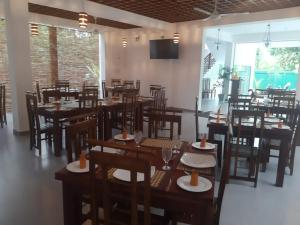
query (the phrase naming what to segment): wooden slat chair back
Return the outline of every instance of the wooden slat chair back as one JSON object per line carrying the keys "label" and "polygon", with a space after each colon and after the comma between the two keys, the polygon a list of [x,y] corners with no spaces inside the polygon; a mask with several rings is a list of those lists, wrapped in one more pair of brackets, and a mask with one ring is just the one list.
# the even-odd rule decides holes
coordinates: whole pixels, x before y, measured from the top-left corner
{"label": "wooden slat chair back", "polygon": [[274,97],[273,100],[273,107],[281,107],[294,108],[295,106],[295,96],[287,96],[289,97],[284,96],[282,97]]}
{"label": "wooden slat chair back", "polygon": [[72,162],[76,160],[78,160],[82,150],[88,148],[88,139],[94,139],[96,138],[97,126],[97,120],[95,119],[89,119],[87,120],[74,123],[66,127],[66,140],[67,156],[68,162]]}
{"label": "wooden slat chair back", "polygon": [[251,98],[229,98],[228,103],[228,111],[229,113],[230,109],[248,110],[250,109],[251,103]]}
{"label": "wooden slat chair back", "polygon": [[82,95],[81,97],[80,95],[78,99],[79,103],[79,109],[86,109],[97,110],[98,106],[98,97],[96,96],[88,96]]}
{"label": "wooden slat chair back", "polygon": [[[237,179],[241,179],[254,182],[255,188],[257,184],[258,173],[260,160],[262,138],[264,129],[264,111],[242,110],[232,110],[231,124],[235,129],[233,135],[232,147],[231,147],[234,159],[234,172],[232,177]],[[249,171],[247,177],[237,175],[239,157],[240,158],[247,158],[249,161]],[[254,146],[255,142],[255,138],[259,138],[258,148]],[[253,119],[250,122],[249,118]]]}
{"label": "wooden slat chair back", "polygon": [[68,80],[57,80],[55,83],[55,87],[59,90],[66,92],[69,92],[69,89],[70,85]]}
{"label": "wooden slat chair back", "polygon": [[150,96],[155,96],[155,93],[162,90],[163,89],[165,89],[160,85],[150,85],[149,89],[150,91]]}
{"label": "wooden slat chair back", "polygon": [[47,89],[49,90],[45,89],[47,90],[43,90],[42,95],[43,93],[43,102],[45,103],[49,103],[53,101],[57,101],[61,99],[61,97],[60,90],[56,89]]}
{"label": "wooden slat chair back", "polygon": [[137,97],[136,93],[127,93],[122,95],[122,130],[126,130],[130,133],[133,133],[135,129],[136,128],[137,128],[138,117],[137,102]]}
{"label": "wooden slat chair back", "polygon": [[84,85],[82,90],[82,94],[86,96],[96,96],[98,97],[99,92],[99,88],[98,86],[90,85]]}
{"label": "wooden slat chair back", "polygon": [[[98,199],[102,197],[104,213],[104,225],[116,224],[139,225],[141,220],[138,217],[138,203],[141,201],[138,197],[140,192],[142,191],[144,211],[144,220],[143,224],[147,225],[151,225],[150,202],[150,165],[149,161],[135,158],[91,150],[90,153],[90,164],[91,182],[92,204],[92,225],[98,225],[99,220],[98,209],[99,204]],[[130,210],[130,219],[127,224],[125,221],[115,221],[118,217],[113,208],[112,200],[116,195],[120,195],[118,191],[114,191],[110,178],[108,177],[108,173],[111,168],[117,168],[130,171],[131,178],[131,182],[129,182],[130,196],[130,201],[131,205]],[[144,178],[143,187],[141,188],[137,181],[137,172],[144,173]],[[102,181],[100,184],[97,179],[97,175],[95,165],[98,165],[101,169]],[[124,195],[120,197],[124,199]]]}
{"label": "wooden slat chair back", "polygon": [[133,89],[134,87],[134,80],[125,80],[124,79],[123,84],[125,87],[125,88],[129,89]]}
{"label": "wooden slat chair back", "polygon": [[[177,137],[178,139],[181,133],[181,123],[182,115],[181,117],[182,110],[171,108],[167,108],[166,105],[165,91],[162,89],[155,93],[154,102],[153,107],[149,109],[148,118],[149,116],[148,133],[148,137],[152,137],[153,132],[154,134],[154,138],[171,139],[171,141],[174,137],[174,130],[176,123],[177,125]],[[169,136],[164,135],[164,136],[160,135],[159,132],[162,132],[167,131],[169,132]],[[167,123],[171,124],[169,125],[171,126],[167,127]]]}
{"label": "wooden slat chair back", "polygon": [[111,79],[111,86],[114,87],[117,85],[121,85],[121,79]]}

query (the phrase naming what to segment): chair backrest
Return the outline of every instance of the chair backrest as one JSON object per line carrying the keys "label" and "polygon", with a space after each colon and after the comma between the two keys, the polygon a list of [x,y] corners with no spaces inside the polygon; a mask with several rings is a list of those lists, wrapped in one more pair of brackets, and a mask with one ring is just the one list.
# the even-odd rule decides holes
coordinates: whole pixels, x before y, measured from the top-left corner
{"label": "chair backrest", "polygon": [[125,80],[124,79],[123,84],[125,87],[126,88],[134,88],[134,80]]}
{"label": "chair backrest", "polygon": [[37,98],[35,94],[35,93],[30,92],[26,92],[26,101],[28,117],[30,130],[35,130],[33,129],[40,130],[40,122],[38,113]]}
{"label": "chair backrest", "polygon": [[100,88],[96,85],[84,85],[82,90],[82,94],[86,96],[97,96],[98,98],[99,89]]}
{"label": "chair backrest", "polygon": [[63,91],[69,91],[69,87],[70,85],[68,80],[58,80],[55,82],[55,86],[58,90],[59,89]]}
{"label": "chair backrest", "polygon": [[47,89],[49,90],[45,89],[47,90],[43,90],[42,95],[43,93],[43,102],[45,103],[49,103],[51,98],[52,98],[56,101],[61,99],[61,97],[60,90],[56,89]]}
{"label": "chair backrest", "polygon": [[251,102],[251,98],[229,98],[228,103],[228,111],[230,111],[230,109],[239,109],[246,110],[250,109]]}
{"label": "chair backrest", "polygon": [[216,212],[214,220],[214,225],[219,225],[220,216],[223,198],[227,181],[229,176],[230,165],[231,153],[231,146],[230,141],[232,137],[233,133],[231,124],[229,124],[229,127],[227,133],[226,140],[226,144],[225,148],[226,154],[224,154],[223,165],[221,172],[221,176],[219,186],[217,200],[216,208]]}
{"label": "chair backrest", "polygon": [[98,106],[98,96],[88,95],[82,94],[84,95],[80,95],[78,98],[79,105],[79,109],[84,109],[88,108],[90,109],[97,110]]}
{"label": "chair backrest", "polygon": [[273,107],[281,107],[294,108],[295,106],[295,96],[291,96],[285,97],[287,96],[280,97],[282,96],[278,97],[278,96],[273,98]]}
{"label": "chair backrest", "polygon": [[[91,187],[92,199],[92,224],[96,225],[98,220],[98,205],[97,201],[102,194],[104,214],[104,224],[108,225],[113,223],[115,218],[111,217],[111,213],[113,205],[112,199],[112,195],[119,195],[118,191],[114,191],[111,187],[112,183],[108,175],[108,173],[111,168],[117,168],[126,170],[130,171],[131,180],[129,183],[129,187],[131,208],[130,213],[131,221],[130,225],[138,225],[138,201],[139,203],[138,192],[143,190],[144,219],[144,225],[151,225],[150,206],[150,165],[149,161],[141,159],[132,158],[130,157],[90,150],[90,154]],[[145,174],[144,175],[143,189],[139,189],[139,186],[137,180],[137,172]],[[98,179],[97,180],[95,165],[99,165],[101,169],[102,177],[102,182],[100,183]],[[100,192],[99,185],[102,187]],[[128,187],[124,185],[124,188]]]}
{"label": "chair backrest", "polygon": [[124,93],[122,97],[122,127],[123,131],[125,129],[129,131],[130,133],[134,133],[133,132],[137,126],[138,119],[137,110],[137,97],[136,93]]}
{"label": "chair backrest", "polygon": [[158,91],[162,90],[164,88],[160,85],[150,85],[150,89],[149,87],[150,92],[150,96],[155,96],[155,93]]}
{"label": "chair backrest", "polygon": [[111,86],[113,86],[113,87],[117,85],[120,85],[121,83],[121,79],[111,79]]}
{"label": "chair backrest", "polygon": [[[66,127],[66,142],[67,156],[68,162],[71,162],[78,159],[82,150],[88,148],[88,139],[95,139],[96,137],[97,120],[95,119],[89,119],[87,120],[82,121],[75,123],[74,123]],[[82,119],[85,118],[89,118],[87,117],[82,117]],[[74,159],[73,157],[73,153],[75,157]]]}

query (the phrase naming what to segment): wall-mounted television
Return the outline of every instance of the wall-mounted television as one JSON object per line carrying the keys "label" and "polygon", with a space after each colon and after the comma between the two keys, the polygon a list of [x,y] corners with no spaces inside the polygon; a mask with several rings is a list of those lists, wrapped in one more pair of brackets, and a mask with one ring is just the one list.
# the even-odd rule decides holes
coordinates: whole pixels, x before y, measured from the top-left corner
{"label": "wall-mounted television", "polygon": [[178,59],[179,55],[179,48],[178,44],[174,44],[173,41],[173,39],[161,39],[157,40],[150,40],[150,59]]}

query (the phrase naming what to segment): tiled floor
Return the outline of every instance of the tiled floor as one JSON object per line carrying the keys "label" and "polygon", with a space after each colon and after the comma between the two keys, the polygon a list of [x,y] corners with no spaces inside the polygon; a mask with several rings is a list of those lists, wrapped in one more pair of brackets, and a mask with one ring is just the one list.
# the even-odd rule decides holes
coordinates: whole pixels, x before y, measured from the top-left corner
{"label": "tiled floor", "polygon": [[[65,157],[59,158],[54,157],[52,152],[47,151],[44,146],[42,157],[40,157],[34,152],[29,150],[28,136],[13,136],[11,126],[11,121],[7,128],[0,128],[0,225],[63,225],[62,208],[62,196],[60,183],[54,179],[54,172],[64,166],[66,161]],[[284,187],[280,188],[274,186],[276,170],[276,160],[272,160],[266,173],[261,173],[259,177],[259,183],[256,189],[252,187],[252,184],[232,181],[227,185],[224,197],[220,225],[300,225],[300,173],[299,169],[300,159],[300,154],[296,155],[295,171],[293,176],[286,175]],[[183,130],[181,138],[190,141],[194,141],[194,118],[192,113],[185,113],[183,119]],[[207,132],[206,119],[202,118],[200,122],[200,128],[201,132]]]}

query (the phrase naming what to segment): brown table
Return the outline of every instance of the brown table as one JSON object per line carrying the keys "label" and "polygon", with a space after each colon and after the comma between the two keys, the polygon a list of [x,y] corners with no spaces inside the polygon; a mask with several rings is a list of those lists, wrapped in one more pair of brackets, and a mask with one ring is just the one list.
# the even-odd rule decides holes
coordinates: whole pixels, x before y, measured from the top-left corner
{"label": "brown table", "polygon": [[[205,224],[209,224],[210,216],[213,208],[215,176],[214,167],[209,173],[201,174],[200,175],[204,176],[211,180],[213,184],[213,188],[206,192],[200,193],[194,193],[185,191],[177,186],[176,182],[179,177],[185,175],[184,171],[176,168],[183,152],[199,152],[199,150],[194,150],[191,146],[186,143],[183,143],[180,154],[175,155],[170,164],[172,166],[172,170],[167,172],[157,187],[151,187],[151,206],[177,212],[185,212],[194,214],[192,224],[196,225]],[[83,174],[76,174],[69,172],[64,168],[55,173],[55,179],[56,179],[62,182],[63,196],[64,225],[79,225],[80,221],[80,214],[81,206],[80,197],[84,194],[89,194],[89,186],[90,178],[89,173]],[[156,169],[161,170],[163,163],[160,149],[141,147],[141,151],[151,152],[154,156],[152,159],[152,164],[156,166]],[[117,189],[124,190],[124,182],[118,181],[114,182],[115,178],[112,178],[113,187],[117,187]],[[133,141],[132,143],[127,143],[127,145],[135,145]]]}
{"label": "brown table", "polygon": [[[64,101],[60,108],[57,109],[53,104],[39,105],[38,110],[39,115],[45,116],[47,118],[52,119],[53,123],[54,131],[53,139],[54,145],[54,151],[56,156],[60,156],[62,147],[62,132],[60,126],[60,121],[63,119],[67,119],[80,114],[91,112],[91,110],[87,108],[85,109],[79,109],[78,99],[74,101]],[[112,136],[112,121],[110,118],[110,112],[113,112],[115,110],[122,110],[122,101],[112,101],[108,99],[100,100],[101,104],[98,111],[99,119],[98,123],[99,133],[99,137],[106,140],[110,139]],[[143,111],[145,106],[152,104],[153,100],[152,98],[143,98],[138,101],[138,121],[137,125],[141,130],[143,127]]]}
{"label": "brown table", "polygon": [[[265,125],[265,128],[263,134],[263,138],[274,139],[280,140],[279,160],[278,163],[276,181],[275,185],[279,187],[282,187],[284,182],[284,178],[286,163],[288,159],[289,155],[289,150],[287,146],[291,143],[292,136],[293,132],[292,130],[282,129],[272,129],[270,125]],[[216,134],[220,134],[225,136],[225,141],[228,128],[228,124],[226,124],[207,123],[209,124],[207,125],[209,129],[208,138],[213,141],[215,133]],[[257,129],[257,134],[259,134],[261,130]]]}

